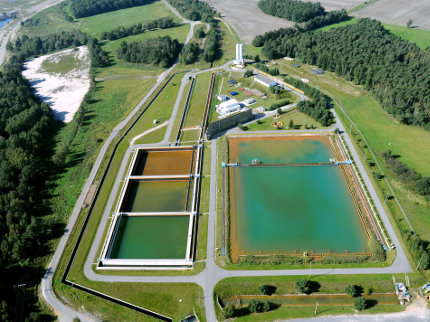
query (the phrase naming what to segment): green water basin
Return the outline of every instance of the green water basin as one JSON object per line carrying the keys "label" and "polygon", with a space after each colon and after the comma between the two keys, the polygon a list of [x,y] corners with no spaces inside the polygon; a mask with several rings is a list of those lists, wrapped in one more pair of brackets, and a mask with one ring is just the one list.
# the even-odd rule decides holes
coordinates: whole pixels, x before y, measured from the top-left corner
{"label": "green water basin", "polygon": [[189,216],[123,216],[120,220],[119,227],[110,256],[113,259],[182,259],[186,257],[186,248],[189,219]]}
{"label": "green water basin", "polygon": [[[231,233],[230,233],[232,254],[272,254],[278,252],[282,253],[323,252],[361,252],[367,248],[367,239],[364,228],[347,187],[345,180],[338,166],[328,165],[324,166],[294,167],[248,167],[230,168]],[[229,139],[230,162],[250,163],[253,158],[257,158],[266,163],[304,163],[327,162],[334,157],[327,139],[311,137],[275,138]]]}
{"label": "green water basin", "polygon": [[188,185],[188,179],[184,180],[164,180],[156,181],[130,180],[120,212],[183,212],[186,208]]}
{"label": "green water basin", "polygon": [[145,150],[139,152],[132,174],[133,175],[176,175],[189,174],[192,170],[193,150],[179,150],[157,151],[143,151]]}

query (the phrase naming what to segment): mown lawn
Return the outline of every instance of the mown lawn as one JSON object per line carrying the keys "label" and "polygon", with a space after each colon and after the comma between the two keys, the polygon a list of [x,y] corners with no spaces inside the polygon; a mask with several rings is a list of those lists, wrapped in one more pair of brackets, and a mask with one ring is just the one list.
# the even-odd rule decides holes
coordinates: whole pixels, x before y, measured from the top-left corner
{"label": "mown lawn", "polygon": [[98,38],[103,31],[109,31],[120,26],[128,26],[139,23],[146,23],[162,17],[170,17],[174,18],[176,22],[179,22],[179,18],[170,11],[166,7],[161,1],[153,1],[155,2],[142,6],[134,7],[110,12],[88,17],[78,19],[74,24],[82,31],[89,34],[94,37]]}
{"label": "mown lawn", "polygon": [[[306,129],[306,125],[309,128],[318,129],[323,128],[321,124],[312,118],[300,112],[294,108],[289,110],[282,113],[279,118],[276,119],[276,123],[277,122],[283,123],[280,126],[280,130],[295,130],[299,129],[302,130]],[[263,119],[259,122],[255,122],[247,126],[248,131],[257,131],[276,130],[275,126],[271,124],[275,121],[275,117],[270,117]],[[291,119],[293,122],[294,128],[289,128],[290,123]]]}

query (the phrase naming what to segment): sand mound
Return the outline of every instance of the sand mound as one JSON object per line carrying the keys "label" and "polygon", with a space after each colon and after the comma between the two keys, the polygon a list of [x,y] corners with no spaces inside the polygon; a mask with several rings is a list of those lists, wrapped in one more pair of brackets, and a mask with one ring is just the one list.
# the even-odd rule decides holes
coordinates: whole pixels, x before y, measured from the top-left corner
{"label": "sand mound", "polygon": [[[68,49],[63,51],[29,60],[24,65],[23,76],[30,81],[36,96],[40,97],[45,103],[49,104],[53,113],[55,119],[68,123],[72,120],[90,86],[89,70],[90,64],[87,46],[82,46],[74,49]],[[50,69],[43,66],[45,61],[49,63]],[[63,66],[66,56],[68,59],[68,64]]]}

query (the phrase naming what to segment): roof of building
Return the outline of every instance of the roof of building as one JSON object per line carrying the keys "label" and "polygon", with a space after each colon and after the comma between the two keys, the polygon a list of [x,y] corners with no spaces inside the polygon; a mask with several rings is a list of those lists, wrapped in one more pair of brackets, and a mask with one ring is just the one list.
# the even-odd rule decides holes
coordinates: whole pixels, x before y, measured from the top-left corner
{"label": "roof of building", "polygon": [[259,75],[254,76],[254,79],[259,81],[260,82],[264,83],[268,85],[275,83],[277,83],[276,80],[274,80],[270,78],[263,75],[257,74]]}
{"label": "roof of building", "polygon": [[231,79],[227,82],[233,85],[237,84],[237,81],[236,81],[232,79]]}
{"label": "roof of building", "polygon": [[313,69],[310,71],[314,74],[324,74],[324,71],[323,70],[318,68],[319,69]]}
{"label": "roof of building", "polygon": [[234,107],[240,104],[239,103],[237,100],[233,99],[229,99],[229,100],[223,102],[218,105],[218,109],[229,109]]}

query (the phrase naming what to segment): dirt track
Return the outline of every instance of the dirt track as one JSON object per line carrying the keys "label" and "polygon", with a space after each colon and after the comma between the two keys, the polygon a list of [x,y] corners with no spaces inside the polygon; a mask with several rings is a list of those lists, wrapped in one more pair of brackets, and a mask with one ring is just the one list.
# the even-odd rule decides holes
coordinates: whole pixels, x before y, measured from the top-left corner
{"label": "dirt track", "polygon": [[400,25],[405,26],[408,19],[412,19],[413,23],[412,25],[420,29],[430,30],[430,0],[380,0],[380,1],[365,7],[352,14],[356,17],[368,17],[375,18],[385,23]]}
{"label": "dirt track", "polygon": [[283,19],[267,15],[260,10],[257,5],[260,0],[237,0],[233,1],[229,0],[203,0],[207,2],[217,10],[233,28],[244,43],[250,44],[255,36],[282,27],[288,27],[293,25],[294,23]]}

